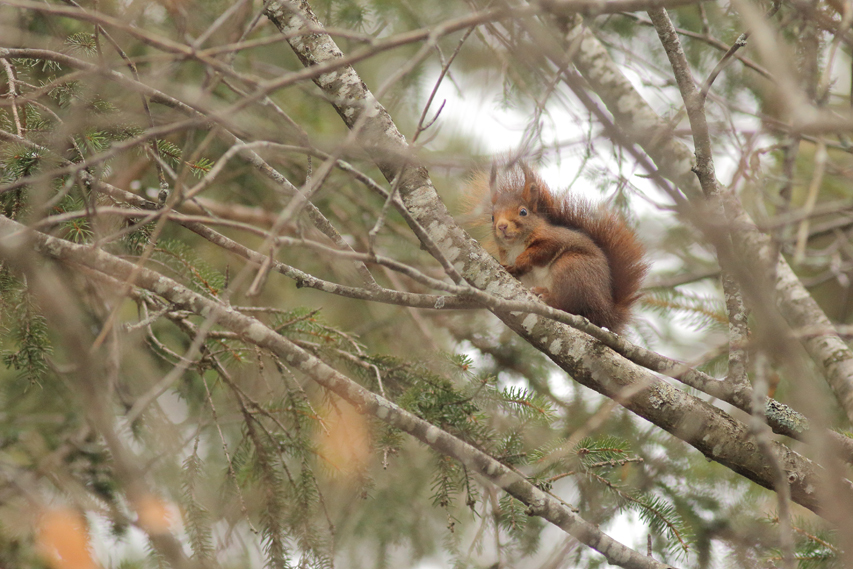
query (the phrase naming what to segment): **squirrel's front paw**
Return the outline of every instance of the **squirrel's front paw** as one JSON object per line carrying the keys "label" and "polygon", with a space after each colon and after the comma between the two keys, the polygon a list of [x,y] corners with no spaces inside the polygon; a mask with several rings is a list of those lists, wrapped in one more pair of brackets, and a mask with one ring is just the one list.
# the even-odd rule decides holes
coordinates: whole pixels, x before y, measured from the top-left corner
{"label": "squirrel's front paw", "polygon": [[502,267],[513,276],[518,276],[519,272],[518,268],[514,265],[508,265],[502,264]]}
{"label": "squirrel's front paw", "polygon": [[529,290],[536,295],[545,302],[547,303],[548,299],[549,299],[550,293],[549,289],[544,287],[533,287]]}

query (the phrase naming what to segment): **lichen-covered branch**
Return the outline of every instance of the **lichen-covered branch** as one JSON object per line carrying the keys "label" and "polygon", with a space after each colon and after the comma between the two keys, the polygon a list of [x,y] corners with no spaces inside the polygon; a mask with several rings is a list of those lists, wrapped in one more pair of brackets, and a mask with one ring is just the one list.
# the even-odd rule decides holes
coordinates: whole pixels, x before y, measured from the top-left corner
{"label": "lichen-covered branch", "polygon": [[[693,154],[687,146],[672,136],[668,123],[655,113],[621,72],[604,47],[591,32],[580,24],[568,30],[566,42],[577,47],[572,61],[614,117],[629,139],[643,148],[655,163],[661,175],[675,184],[692,200],[699,200],[703,194],[698,180],[693,171]],[[816,326],[829,332],[822,336],[802,338],[801,342],[831,387],[849,420],[853,423],[853,352],[837,334],[831,333],[832,323],[796,276],[786,260],[778,258],[776,290],[778,310],[793,329]],[[729,217],[728,223],[736,235],[733,244],[743,267],[765,267],[774,256],[770,237],[760,231],[741,205],[733,196],[727,195],[725,209]]]}
{"label": "lichen-covered branch", "polygon": [[214,320],[216,324],[236,333],[246,341],[266,349],[359,409],[411,435],[438,451],[458,460],[487,480],[527,505],[529,514],[540,516],[604,555],[611,563],[633,569],[663,569],[669,566],[618,543],[592,524],[584,520],[570,509],[529,482],[522,475],[454,436],[404,410],[388,400],[371,392],[255,319],[231,307],[190,290],[179,283],[148,269],[142,268],[97,249],[92,249],[35,232],[5,217],[0,216],[0,250],[5,255],[16,255],[33,247],[46,256],[60,262],[84,266],[122,281],[133,278],[134,285],[159,295],[177,307]]}
{"label": "lichen-covered branch", "polygon": [[[511,328],[548,356],[578,382],[614,399],[627,408],[680,438],[704,454],[765,487],[773,489],[773,480],[763,459],[755,451],[755,443],[746,426],[718,408],[676,389],[656,376],[626,360],[587,335],[534,314],[496,311],[497,315]],[[435,192],[426,170],[409,152],[407,143],[389,115],[350,66],[328,74],[320,74],[315,80],[349,127],[359,126],[359,141],[389,181],[400,177],[400,195],[409,212],[428,232],[457,270],[475,287],[504,298],[517,298],[530,294],[472,239],[458,227]],[[330,36],[318,32],[322,26],[306,2],[289,2],[285,0],[268,0],[265,13],[290,40],[291,46],[306,66],[319,66],[344,56]],[[791,478],[793,500],[816,511],[818,506],[813,488],[802,482],[812,476],[814,466],[783,445],[776,443],[779,456]],[[701,195],[694,173],[690,172],[691,159],[688,152],[683,158],[684,170],[673,168]],[[649,138],[650,126],[659,124],[659,118],[649,109],[643,136]],[[642,125],[628,125],[638,133]],[[406,165],[401,170],[402,156]]]}

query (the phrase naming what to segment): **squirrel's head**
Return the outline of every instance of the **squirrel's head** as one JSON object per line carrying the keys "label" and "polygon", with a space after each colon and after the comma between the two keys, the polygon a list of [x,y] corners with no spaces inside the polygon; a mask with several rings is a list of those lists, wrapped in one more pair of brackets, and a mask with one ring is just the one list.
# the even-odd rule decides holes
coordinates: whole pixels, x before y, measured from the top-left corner
{"label": "squirrel's head", "polygon": [[496,163],[492,165],[489,178],[489,185],[492,208],[492,224],[494,235],[498,243],[508,244],[524,239],[540,224],[544,221],[539,214],[543,193],[543,182],[530,168],[525,162],[518,163],[500,168]]}

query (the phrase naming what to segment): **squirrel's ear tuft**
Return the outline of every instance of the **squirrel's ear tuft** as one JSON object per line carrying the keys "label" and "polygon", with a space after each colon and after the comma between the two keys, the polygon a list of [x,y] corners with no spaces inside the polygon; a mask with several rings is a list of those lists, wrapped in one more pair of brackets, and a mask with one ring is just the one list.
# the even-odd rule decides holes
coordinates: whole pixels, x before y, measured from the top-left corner
{"label": "squirrel's ear tuft", "polygon": [[523,197],[528,204],[531,210],[536,211],[540,195],[540,186],[539,179],[526,162],[521,162],[519,164],[524,176],[524,182]]}
{"label": "squirrel's ear tuft", "polygon": [[498,190],[497,185],[497,163],[492,163],[489,179],[489,190],[492,203],[494,204],[497,199]]}
{"label": "squirrel's ear tuft", "polygon": [[540,187],[537,181],[534,179],[526,183],[524,192],[526,200],[530,209],[535,212],[538,211],[538,203],[540,195]]}

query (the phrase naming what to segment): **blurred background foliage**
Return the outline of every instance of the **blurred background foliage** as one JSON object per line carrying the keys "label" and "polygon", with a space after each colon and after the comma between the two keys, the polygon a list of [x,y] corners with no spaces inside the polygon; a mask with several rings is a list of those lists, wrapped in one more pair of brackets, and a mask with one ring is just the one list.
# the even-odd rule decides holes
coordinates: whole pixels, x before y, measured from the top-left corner
{"label": "blurred background foliage", "polygon": [[[158,161],[171,187],[190,187],[206,175],[233,143],[225,130],[246,141],[265,141],[336,154],[389,190],[319,89],[312,82],[299,82],[235,113],[231,109],[262,83],[303,69],[254,1],[84,2],[86,10],[115,17],[123,26],[105,25],[109,39],[89,21],[63,16],[70,3],[0,5],[1,47],[33,50],[0,69],[0,128],[33,144],[4,138],[0,148],[2,214],[71,241],[94,245],[146,265],[206,296],[227,299],[369,388],[522,471],[606,530],[661,560],[695,567],[764,566],[778,559],[774,496],[574,382],[484,311],[457,313],[417,310],[332,296],[272,273],[257,295],[246,297],[254,272],[239,258],[175,223],[139,224],[140,217],[67,215],[129,205],[99,193],[72,175],[39,176],[66,164],[93,160],[126,143],[123,149],[85,169],[115,187],[158,201]],[[0,316],[4,368],[0,373],[0,564],[4,567],[65,567],[76,550],[85,564],[134,568],[176,565],[154,534],[171,531],[194,562],[211,567],[385,567],[399,565],[473,567],[598,567],[604,561],[448,459],[349,407],[269,355],[215,327],[179,378],[160,384],[186,355],[202,321],[153,297],[71,267],[3,261],[0,267]],[[446,203],[462,218],[461,195],[467,179],[495,153],[521,150],[540,166],[553,187],[588,194],[624,211],[647,244],[654,269],[630,339],[724,376],[726,318],[713,251],[679,220],[631,157],[613,143],[564,85],[520,20],[479,25],[459,48],[465,30],[440,37],[428,58],[399,77],[424,44],[418,41],[366,57],[354,66],[411,142],[442,65],[460,49],[425,120],[438,119],[418,138],[416,149]],[[736,60],[716,81],[707,105],[722,180],[740,195],[760,222],[777,216],[786,140],[774,132],[778,96],[756,70]],[[850,156],[846,140],[830,143],[817,203],[844,203],[814,225],[799,269],[828,314],[842,324],[850,322],[850,247],[837,234],[849,232]],[[312,1],[310,5],[346,54],[486,8],[485,2]],[[199,200],[181,205],[182,211],[246,224],[211,227],[251,248],[258,249],[291,195],[247,161],[235,156]],[[590,17],[588,24],[654,107],[688,140],[681,104],[659,40],[642,13]],[[384,200],[345,172],[334,169],[311,200],[355,250],[365,251]],[[724,52],[704,39],[729,47],[745,28],[732,7],[708,3],[670,11],[697,79],[707,77]],[[818,85],[833,37],[816,22],[839,17],[828,4],[811,11],[784,2],[772,21],[799,59],[804,84]],[[148,100],[104,75],[80,71],[37,52],[44,49],[132,76],[116,47],[134,62],[141,82],[219,119],[156,136],[157,155],[138,136],[188,118],[175,108]],[[440,279],[443,274],[399,216],[391,210],[377,238],[376,250]],[[279,249],[279,261],[335,283],[362,286],[353,262],[296,246]],[[798,509],[798,549],[804,565],[833,566],[836,550],[821,523]],[[299,189],[323,161],[297,149],[261,148],[258,153]],[[816,165],[814,140],[798,140],[791,211],[805,204]],[[37,268],[78,317],[75,329],[62,328],[31,280]],[[370,272],[386,288],[430,293],[423,285],[377,265]],[[120,466],[104,437],[106,424],[137,474]],[[287,234],[324,240],[304,214]],[[81,369],[80,347],[98,339],[95,369]],[[825,104],[845,104],[849,85],[841,81],[826,92]],[[488,109],[477,125],[453,122],[478,106]],[[796,233],[787,226],[783,252],[793,258]],[[844,43],[834,65],[849,67],[849,46]],[[196,57],[176,53],[172,45],[192,46]],[[35,179],[5,192],[6,187],[31,175]],[[133,492],[139,477],[147,490]],[[744,57],[759,58],[747,45]]]}

